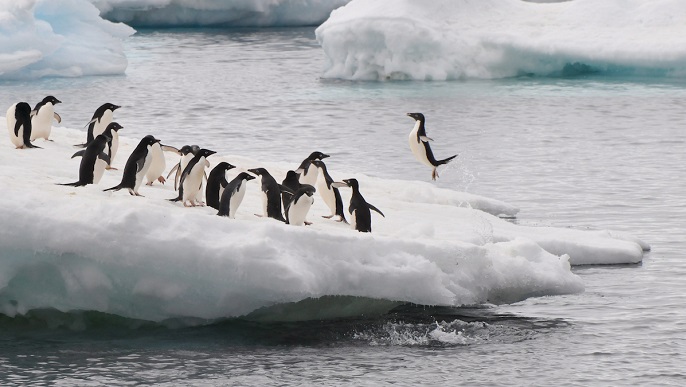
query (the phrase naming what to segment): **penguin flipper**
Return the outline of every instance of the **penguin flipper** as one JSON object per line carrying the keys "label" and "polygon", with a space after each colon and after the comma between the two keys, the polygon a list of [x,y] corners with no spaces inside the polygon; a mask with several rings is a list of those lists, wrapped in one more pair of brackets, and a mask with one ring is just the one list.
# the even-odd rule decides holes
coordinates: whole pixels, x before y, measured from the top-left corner
{"label": "penguin flipper", "polygon": [[62,120],[60,115],[59,114],[55,112],[54,115],[54,119],[58,122],[56,123],[61,123]]}
{"label": "penguin flipper", "polygon": [[137,172],[141,172],[145,164],[145,159],[143,158],[139,158],[141,159],[136,160]]}
{"label": "penguin flipper", "polygon": [[71,156],[72,159],[76,157],[83,157],[84,153],[85,155],[85,150],[81,150],[79,151],[78,151]]}
{"label": "penguin flipper", "polygon": [[369,208],[370,209],[375,211],[381,215],[385,218],[385,215],[377,208],[371,204],[369,203],[367,203],[367,204]]}
{"label": "penguin flipper", "polygon": [[423,142],[435,141],[433,139],[427,136],[419,136],[420,140]]}
{"label": "penguin flipper", "polygon": [[283,194],[284,193],[290,195],[295,195],[295,191],[292,190],[292,189],[285,186],[281,184],[278,184],[279,188]]}
{"label": "penguin flipper", "polygon": [[18,136],[20,127],[21,127],[22,124],[18,119],[16,123],[15,122],[14,133],[17,138]]}
{"label": "penguin flipper", "polygon": [[[103,152],[101,152],[98,156],[98,158],[104,161],[109,165],[110,163],[110,155],[107,154]],[[85,154],[85,151],[81,151],[84,152]],[[79,153],[78,151],[77,153]]]}
{"label": "penguin flipper", "polygon": [[113,191],[118,191],[123,188],[121,184],[118,185],[107,189],[102,190],[104,191],[102,192]]}
{"label": "penguin flipper", "polygon": [[57,183],[57,185],[66,186],[79,187],[87,185],[87,183],[83,183],[80,181],[76,181],[78,182],[70,183]]}
{"label": "penguin flipper", "polygon": [[177,163],[170,171],[167,176],[166,178],[169,179],[169,178],[172,174],[173,173],[179,168],[180,168],[180,163]]}
{"label": "penguin flipper", "polygon": [[162,150],[165,151],[175,153],[179,155],[181,155],[181,154],[180,150],[172,146],[164,145],[160,144]]}

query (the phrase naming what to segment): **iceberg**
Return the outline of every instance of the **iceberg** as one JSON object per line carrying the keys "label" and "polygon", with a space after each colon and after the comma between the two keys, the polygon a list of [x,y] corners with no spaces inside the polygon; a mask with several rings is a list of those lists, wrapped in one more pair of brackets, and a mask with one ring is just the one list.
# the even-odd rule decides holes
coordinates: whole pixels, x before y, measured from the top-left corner
{"label": "iceberg", "polygon": [[209,0],[189,1],[185,0],[90,0],[100,10],[103,17],[109,20],[126,23],[137,28],[164,27],[276,27],[315,26],[320,24],[328,18],[332,10],[346,4],[349,0],[232,0],[225,1]]}
{"label": "iceberg", "polygon": [[[43,149],[15,150],[7,136],[0,136],[0,225],[0,314],[17,317],[36,310],[93,311],[149,321],[184,319],[204,321],[243,316],[257,316],[261,319],[297,319],[346,317],[382,313],[402,303],[451,306],[512,303],[531,297],[579,293],[585,289],[581,279],[570,270],[573,264],[640,263],[646,244],[637,239],[607,231],[527,227],[514,224],[495,215],[515,216],[518,209],[498,200],[434,187],[430,183],[387,180],[329,168],[334,176],[358,178],[365,197],[385,213],[387,218],[373,215],[374,233],[359,233],[344,224],[319,217],[330,212],[317,195],[309,216],[312,226],[298,227],[253,215],[263,212],[258,183],[252,181],[235,220],[217,216],[215,210],[205,207],[186,208],[166,200],[177,196],[171,185],[142,186],[140,193],[146,197],[133,197],[125,192],[102,192],[120,181],[124,160],[139,141],[121,136],[119,171],[108,171],[99,184],[78,188],[56,185],[76,181],[80,159],[69,159],[85,135],[79,130],[61,127],[52,130],[53,142],[37,142]],[[265,166],[279,181],[291,166],[228,155],[212,155],[209,160],[214,165],[224,160],[238,166],[232,173]],[[179,157],[166,153],[168,167],[175,164]],[[5,120],[0,117],[0,132],[6,133]],[[349,200],[350,191],[342,191],[344,201]]]}
{"label": "iceberg", "polygon": [[0,80],[15,79],[32,79],[50,76],[76,77],[90,75],[100,75],[123,74],[128,64],[124,51],[122,40],[135,32],[132,28],[120,23],[113,23],[100,18],[98,9],[86,0],[17,0],[0,2]]}
{"label": "iceberg", "polygon": [[670,77],[684,77],[686,72],[686,2],[679,0],[609,0],[603,1],[579,0],[551,3],[527,2],[520,0],[438,0],[429,2],[413,0],[384,0],[374,1],[355,0],[331,13],[331,17],[316,30],[316,36],[328,60],[322,77],[355,80],[422,80],[491,79],[526,75],[543,76],[570,76],[593,73]]}

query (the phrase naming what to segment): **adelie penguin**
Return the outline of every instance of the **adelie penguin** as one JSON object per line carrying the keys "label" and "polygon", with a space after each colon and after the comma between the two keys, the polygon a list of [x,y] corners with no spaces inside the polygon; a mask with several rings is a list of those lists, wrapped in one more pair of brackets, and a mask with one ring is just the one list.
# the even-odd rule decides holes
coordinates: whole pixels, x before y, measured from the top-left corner
{"label": "adelie penguin", "polygon": [[72,158],[82,156],[79,169],[79,181],[72,183],[60,184],[58,185],[72,186],[76,187],[83,186],[90,184],[97,184],[103,176],[105,169],[109,162],[109,156],[106,152],[108,143],[111,139],[105,134],[100,134],[85,149],[75,153]]}
{"label": "adelie penguin", "polygon": [[287,222],[282,213],[282,199],[281,195],[282,189],[281,187],[270,173],[264,168],[256,168],[254,169],[249,169],[248,171],[261,177],[261,185],[263,209],[263,216],[275,219],[283,222]]}
{"label": "adelie penguin", "polygon": [[437,167],[441,165],[446,164],[455,158],[457,154],[442,160],[436,160],[431,149],[429,142],[433,140],[427,136],[425,126],[425,116],[421,113],[408,113],[406,114],[416,120],[415,125],[409,135],[409,146],[416,159],[422,163],[432,168],[432,180],[436,180],[438,176]]}
{"label": "adelie penguin", "polygon": [[[289,170],[286,175],[286,176],[282,182],[282,186],[286,187],[289,190],[282,190],[282,198],[284,210],[287,207],[293,196],[292,194],[296,192],[300,188],[301,184],[299,181],[299,174],[293,170]],[[288,192],[292,192],[289,194]]]}
{"label": "adelie penguin", "polygon": [[[97,108],[87,126],[87,139],[85,143],[76,146],[87,146],[97,135],[102,134],[113,120],[113,114],[116,109],[120,108],[120,106],[109,103],[105,103]],[[113,159],[116,154],[116,149],[118,149],[118,135],[115,142],[115,137],[113,137],[113,144],[114,152],[110,159]]]}
{"label": "adelie penguin", "polygon": [[316,191],[315,187],[308,184],[303,184],[292,196],[292,198],[285,209],[286,219],[286,223],[289,224],[298,226],[307,225],[312,224],[306,220],[307,215],[314,201],[313,195]]}
{"label": "adelie penguin", "polygon": [[324,202],[329,208],[331,212],[331,215],[323,216],[325,218],[331,218],[338,215],[337,221],[348,223],[345,217],[345,212],[342,198],[339,189],[333,185],[334,181],[328,172],[325,163],[319,160],[316,160],[311,163],[319,169],[319,176],[317,180],[317,189]]}
{"label": "adelie penguin", "polygon": [[[113,152],[114,140],[114,136],[116,133],[118,137],[118,131],[123,128],[119,123],[115,122],[111,122],[102,134],[109,139],[105,148],[105,152],[108,156],[108,163],[105,169],[114,169],[109,165],[111,165]],[[79,154],[80,152],[75,153]]]}
{"label": "adelie penguin", "polygon": [[380,215],[385,216],[380,210],[366,201],[359,191],[359,182],[355,179],[346,179],[341,182],[334,183],[334,186],[339,187],[350,187],[353,191],[350,202],[349,208],[349,212],[351,215],[351,224],[354,229],[360,232],[372,232],[371,223],[371,210],[377,211]]}
{"label": "adelie penguin", "polygon": [[231,219],[235,219],[237,210],[243,199],[246,191],[247,181],[255,179],[255,177],[245,172],[241,172],[230,182],[224,190],[221,197],[219,209],[217,215],[222,216],[227,216]]}
{"label": "adelie penguin", "polygon": [[160,141],[156,139],[151,135],[146,135],[139,143],[129,157],[125,165],[121,182],[116,186],[103,190],[106,191],[117,191],[126,188],[131,195],[142,196],[138,192],[144,177],[152,161],[152,154],[151,150],[153,144]]}
{"label": "adelie penguin", "polygon": [[316,184],[318,176],[318,168],[312,165],[312,162],[316,160],[322,160],[331,156],[318,151],[314,151],[307,158],[303,160],[296,172],[299,173],[299,182],[302,184],[308,184],[313,186]]}
{"label": "adelie penguin", "polygon": [[180,179],[179,188],[179,196],[169,201],[181,201],[186,206],[204,206],[205,203],[196,199],[202,187],[203,179],[205,172],[205,168],[210,165],[206,158],[216,153],[215,151],[205,149],[201,149],[188,163],[184,169]]}
{"label": "adelie penguin", "polygon": [[53,118],[59,123],[61,123],[61,116],[54,111],[54,105],[61,103],[62,102],[53,96],[48,96],[36,105],[31,113],[32,117],[32,126],[31,141],[41,138],[48,140],[51,132]]}
{"label": "adelie penguin", "polygon": [[146,185],[152,186],[155,181],[165,184],[166,180],[162,175],[166,167],[166,160],[164,152],[169,152],[181,155],[180,150],[168,145],[164,145],[160,143],[157,143],[152,146],[153,158],[152,163],[146,175],[147,180]]}
{"label": "adelie penguin", "polygon": [[207,205],[219,211],[220,199],[224,190],[228,186],[228,182],[226,178],[226,172],[236,167],[226,162],[221,162],[213,168],[208,177],[205,192],[206,201]]}
{"label": "adelie penguin", "polygon": [[199,152],[201,148],[197,145],[184,145],[179,151],[181,157],[179,163],[175,164],[170,171],[166,178],[169,179],[172,174],[176,172],[175,179],[174,189],[178,190],[179,181],[182,173],[189,161]]}
{"label": "adelie penguin", "polygon": [[32,125],[31,112],[31,108],[29,104],[25,102],[19,102],[14,104],[7,110],[6,117],[7,127],[11,141],[17,149],[34,148],[41,148],[31,143]]}

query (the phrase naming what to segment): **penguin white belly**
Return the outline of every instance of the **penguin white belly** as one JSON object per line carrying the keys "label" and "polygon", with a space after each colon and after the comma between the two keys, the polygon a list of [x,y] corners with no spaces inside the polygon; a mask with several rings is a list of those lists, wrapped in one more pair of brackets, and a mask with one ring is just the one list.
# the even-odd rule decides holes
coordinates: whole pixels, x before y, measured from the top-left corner
{"label": "penguin white belly", "polygon": [[117,132],[116,131],[112,131],[112,141],[111,150],[110,161],[110,165],[112,165],[115,157],[117,153],[119,144],[119,136]]}
{"label": "penguin white belly", "polygon": [[264,217],[268,217],[268,197],[266,192],[262,191],[262,197],[263,211],[263,215]]}
{"label": "penguin white belly", "polygon": [[201,187],[205,164],[204,160],[199,160],[196,164],[191,170],[189,174],[185,178],[183,184],[183,199],[182,197],[184,203],[189,200],[196,201],[199,192]]}
{"label": "penguin white belly", "polygon": [[[152,162],[150,168],[146,174],[147,182],[153,182],[159,178],[165,170],[166,166],[166,161],[163,152],[159,143],[155,143],[152,147]],[[113,143],[114,146],[114,140]]]}
{"label": "penguin white belly", "polygon": [[415,126],[409,135],[409,145],[412,152],[416,159],[422,163],[428,166],[433,167],[433,166],[428,159],[426,154],[426,150],[421,140],[418,141],[417,137],[417,133],[419,129],[420,125],[420,121],[416,121]]}
{"label": "penguin white belly", "polygon": [[329,189],[324,179],[325,178],[319,178],[317,185],[317,190],[322,198],[324,202],[331,211],[331,215],[336,215],[336,201],[334,192],[333,187]]}
{"label": "penguin white belly", "polygon": [[354,210],[351,215],[351,219],[350,224],[352,228],[356,230],[357,220],[356,218],[357,212],[358,211]]}
{"label": "penguin white belly", "polygon": [[107,164],[103,159],[97,158],[94,166],[93,177],[93,184],[98,184],[102,177],[106,168]]}
{"label": "penguin white belly", "polygon": [[[202,202],[203,197],[205,196],[203,192],[203,188],[205,185],[205,169],[203,168],[200,179],[200,183],[195,198],[196,202]],[[204,167],[210,167],[210,163],[209,161],[205,159],[204,163]]]}
{"label": "penguin white belly", "polygon": [[16,102],[8,109],[6,115],[6,119],[7,127],[11,141],[15,147],[23,147],[23,124],[19,131],[18,136],[15,136],[14,132],[14,128],[16,123],[15,112],[16,106]]}
{"label": "penguin white belly", "polygon": [[136,173],[136,178],[134,188],[134,192],[137,193],[142,183],[144,177],[152,161],[152,153],[149,148],[146,156],[145,159],[143,167],[140,171]]}
{"label": "penguin white belly", "polygon": [[[111,110],[107,109],[102,116],[99,121],[96,121],[93,130],[93,138],[94,138],[103,133],[106,129],[108,125],[112,122],[113,118],[113,113]],[[113,133],[113,137],[115,137],[117,133]],[[114,141],[113,143],[113,149],[114,147]]]}
{"label": "penguin white belly", "polygon": [[299,182],[302,184],[306,184],[310,185],[315,186],[318,176],[319,168],[317,168],[312,165],[311,164],[308,168],[307,173],[306,175],[304,171],[299,178]]}
{"label": "penguin white belly", "polygon": [[52,121],[54,117],[54,106],[50,103],[43,105],[38,112],[38,114],[32,117],[32,128],[31,139],[32,141],[36,139],[41,138],[48,140],[51,132],[51,127]]}
{"label": "penguin white belly", "polygon": [[244,181],[239,188],[234,194],[231,198],[230,205],[229,214],[229,218],[234,219],[238,208],[240,205],[245,195],[247,189],[247,185],[245,181]]}
{"label": "penguin white belly", "polygon": [[293,225],[300,226],[304,225],[307,214],[314,201],[313,198],[306,195],[302,195],[298,200],[290,205],[289,210],[289,224]]}

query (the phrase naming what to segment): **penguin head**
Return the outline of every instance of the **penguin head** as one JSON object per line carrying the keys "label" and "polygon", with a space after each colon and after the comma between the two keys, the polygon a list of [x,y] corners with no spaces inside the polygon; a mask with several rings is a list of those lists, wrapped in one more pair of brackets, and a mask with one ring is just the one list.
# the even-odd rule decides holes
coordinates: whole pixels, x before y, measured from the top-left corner
{"label": "penguin head", "polygon": [[120,124],[116,122],[112,122],[107,126],[106,131],[118,131],[118,130],[123,128]]}
{"label": "penguin head", "polygon": [[108,132],[106,131],[101,134],[97,136],[96,137],[94,141],[100,141],[104,143],[106,143],[112,140],[112,137],[107,134]]}
{"label": "penguin head", "polygon": [[299,174],[296,172],[292,170],[289,170],[287,173],[285,180],[288,181],[295,180],[293,181],[298,181],[299,179]]}
{"label": "penguin head", "polygon": [[236,177],[242,180],[246,180],[247,181],[255,179],[255,177],[251,175],[246,172],[242,172]]}
{"label": "penguin head", "polygon": [[268,172],[265,168],[254,168],[252,169],[248,169],[248,172],[250,172],[256,175],[261,176],[269,173]]}
{"label": "penguin head", "polygon": [[54,105],[55,105],[62,102],[55,97],[51,95],[48,96],[46,96],[42,101],[43,104],[48,103],[48,102],[53,104]]}
{"label": "penguin head", "polygon": [[151,135],[147,135],[140,141],[143,143],[148,146],[150,146],[161,141],[161,140],[153,138],[155,137]]}
{"label": "penguin head", "polygon": [[317,160],[322,160],[322,159],[330,157],[330,156],[321,152],[317,151],[313,152],[308,156],[306,160],[312,161]]}
{"label": "penguin head", "polygon": [[326,167],[323,161],[319,160],[314,160],[313,162],[312,160],[312,165],[313,165],[318,168],[322,169],[326,169]]}
{"label": "penguin head", "polygon": [[310,197],[313,196],[316,191],[315,187],[311,186],[313,185],[304,184],[297,190],[303,192],[303,194],[304,194]]}
{"label": "penguin head", "polygon": [[204,149],[204,148],[197,151],[199,152],[195,154],[196,156],[199,155],[206,158],[216,153],[217,152],[208,149]]}
{"label": "penguin head", "polygon": [[111,103],[106,103],[101,106],[101,108],[104,110],[109,110],[114,111],[122,106],[115,105]]}
{"label": "penguin head", "polygon": [[423,114],[421,113],[407,113],[407,115],[413,118],[418,121],[425,121],[425,118]]}
{"label": "penguin head", "polygon": [[359,186],[359,184],[357,180],[353,178],[349,178],[351,179],[345,179],[341,182],[335,182],[331,185],[337,188],[348,187],[353,188],[355,191]]}
{"label": "penguin head", "polygon": [[218,168],[220,170],[227,171],[236,167],[227,162],[221,162],[214,168]]}

